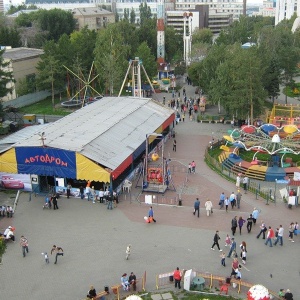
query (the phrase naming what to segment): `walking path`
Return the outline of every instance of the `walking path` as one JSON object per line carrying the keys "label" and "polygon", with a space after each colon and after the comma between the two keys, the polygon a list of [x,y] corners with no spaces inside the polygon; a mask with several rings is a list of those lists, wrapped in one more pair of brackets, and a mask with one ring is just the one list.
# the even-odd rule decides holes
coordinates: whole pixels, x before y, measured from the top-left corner
{"label": "walking path", "polygon": [[[243,279],[253,283],[260,283],[275,291],[281,288],[290,288],[294,295],[294,299],[300,299],[300,290],[298,286],[300,270],[298,261],[300,240],[297,236],[294,243],[288,242],[288,224],[299,219],[299,208],[289,210],[281,203],[266,205],[264,201],[256,199],[251,193],[243,194],[240,210],[231,210],[227,213],[218,209],[219,194],[223,191],[228,195],[235,190],[235,185],[216,174],[203,162],[204,150],[213,134],[220,137],[227,132],[229,125],[215,124],[201,124],[187,120],[176,125],[177,152],[172,152],[172,139],[166,145],[166,151],[174,162],[179,162],[185,165],[194,159],[196,163],[196,173],[189,175],[186,189],[182,192],[183,206],[153,205],[156,223],[146,224],[144,219],[149,207],[137,201],[129,201],[129,197],[122,197],[119,206],[112,210],[107,210],[105,205],[97,204],[74,198],[62,198],[58,200],[59,210],[42,210],[44,199],[38,196],[29,201],[29,195],[22,192],[15,215],[12,219],[0,218],[0,228],[1,232],[10,222],[16,227],[17,243],[9,243],[0,268],[1,283],[0,294],[3,299],[59,300],[84,298],[90,285],[94,285],[97,291],[103,290],[105,285],[119,284],[121,276],[125,271],[128,275],[132,270],[139,278],[146,270],[147,274],[146,290],[151,291],[155,290],[155,275],[172,271],[177,267],[181,269],[193,269],[226,277],[231,273],[230,260],[226,258],[226,267],[221,266],[219,252],[210,250],[215,231],[220,230],[221,242],[222,247],[226,234],[230,232],[232,218],[236,215],[246,218],[255,206],[261,209],[259,221],[263,220],[274,228],[282,224],[285,230],[284,237],[284,246],[270,248],[264,245],[263,240],[256,238],[259,224],[255,225],[251,233],[247,235],[245,225],[242,231],[242,235],[236,234],[237,246],[243,241],[247,242],[248,255],[246,268],[242,268]],[[46,265],[41,252],[50,252],[53,244],[64,248],[64,256],[58,256],[58,265],[54,265],[54,257],[50,255],[50,264]],[[22,234],[29,239],[29,253],[24,259],[18,241]],[[211,198],[215,210],[211,217],[206,217],[204,210],[205,198]],[[193,216],[193,202],[197,196],[201,202],[200,218]],[[173,179],[176,189],[182,184],[185,174],[178,172],[173,174]],[[133,245],[129,260],[125,260],[125,251],[128,244]],[[0,202],[12,202],[6,193],[0,193]],[[194,93],[195,87],[185,85],[188,96]],[[177,193],[167,191],[165,198],[172,197]],[[133,193],[138,193],[138,188]]]}

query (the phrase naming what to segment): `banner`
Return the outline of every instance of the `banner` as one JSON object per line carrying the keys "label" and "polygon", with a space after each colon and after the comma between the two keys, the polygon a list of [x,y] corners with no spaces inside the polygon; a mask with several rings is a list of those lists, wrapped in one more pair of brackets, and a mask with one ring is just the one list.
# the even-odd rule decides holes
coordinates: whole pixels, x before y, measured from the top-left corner
{"label": "banner", "polygon": [[76,165],[75,152],[51,148],[24,147],[15,147],[16,156],[18,173],[29,174],[34,174],[48,176],[52,176],[68,178],[76,178]]}

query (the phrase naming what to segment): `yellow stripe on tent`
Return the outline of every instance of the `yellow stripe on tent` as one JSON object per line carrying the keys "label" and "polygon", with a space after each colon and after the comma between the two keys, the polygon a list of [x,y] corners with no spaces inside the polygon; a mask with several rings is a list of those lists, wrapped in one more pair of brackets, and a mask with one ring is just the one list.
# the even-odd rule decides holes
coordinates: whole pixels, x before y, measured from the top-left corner
{"label": "yellow stripe on tent", "polygon": [[76,179],[89,180],[97,181],[101,182],[108,183],[110,182],[110,173],[106,170],[100,166],[90,160],[84,156],[78,153],[76,153]]}
{"label": "yellow stripe on tent", "polygon": [[16,174],[18,173],[16,157],[15,149],[13,148],[4,153],[0,156],[0,172],[12,173]]}

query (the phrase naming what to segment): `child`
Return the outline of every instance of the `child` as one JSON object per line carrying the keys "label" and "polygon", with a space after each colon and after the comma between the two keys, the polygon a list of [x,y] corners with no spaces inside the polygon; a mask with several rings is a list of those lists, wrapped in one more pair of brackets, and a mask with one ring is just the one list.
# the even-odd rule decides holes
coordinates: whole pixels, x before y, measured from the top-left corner
{"label": "child", "polygon": [[242,262],[245,266],[246,262],[246,250],[247,249],[243,248],[242,253],[241,257],[242,255]]}
{"label": "child", "polygon": [[224,252],[222,252],[221,256],[220,254],[221,260],[221,265],[225,267],[226,266],[225,263],[225,257],[226,257]]}
{"label": "child", "polygon": [[192,166],[190,162],[188,165],[188,172],[191,173],[192,171]]}
{"label": "child", "polygon": [[232,245],[231,244],[231,239],[229,235],[227,233],[225,240],[225,247]]}

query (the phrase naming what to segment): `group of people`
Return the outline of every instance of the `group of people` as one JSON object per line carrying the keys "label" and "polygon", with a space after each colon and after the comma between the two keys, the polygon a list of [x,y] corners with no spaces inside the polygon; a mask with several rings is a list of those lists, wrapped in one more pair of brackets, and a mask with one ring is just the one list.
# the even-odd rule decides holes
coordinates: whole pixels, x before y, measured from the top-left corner
{"label": "group of people", "polygon": [[234,217],[231,221],[231,227],[232,235],[234,236],[236,232],[237,228],[239,228],[239,232],[241,236],[242,233],[242,229],[244,224],[247,223],[246,226],[248,234],[249,233],[251,232],[253,224],[256,224],[257,219],[259,215],[259,210],[255,207],[252,213],[248,216],[246,220],[241,216],[240,217],[234,216]]}
{"label": "group of people", "polygon": [[5,240],[5,241],[9,241],[10,240],[14,242],[15,242],[15,238],[14,234],[15,228],[11,226],[8,226],[3,233],[4,234],[0,233],[0,236],[3,236]]}
{"label": "group of people", "polygon": [[51,209],[53,204],[53,208],[54,210],[59,209],[58,205],[58,201],[56,200],[60,197],[59,196],[57,193],[53,193],[50,197],[48,195],[45,199],[45,202],[43,208],[47,208]]}
{"label": "group of people", "polygon": [[136,291],[136,285],[137,281],[136,276],[132,271],[130,275],[128,278],[127,273],[124,273],[121,278],[121,284],[123,288],[124,291],[129,291],[131,286],[132,286],[133,291]]}
{"label": "group of people", "polygon": [[13,207],[8,205],[7,206],[3,205],[1,206],[0,207],[0,216],[10,218],[13,216],[14,212]]}
{"label": "group of people", "polygon": [[[207,216],[210,216],[213,212],[213,205],[211,200],[207,199],[205,203],[205,208]],[[193,214],[198,216],[199,219],[200,213],[200,202],[199,198],[196,198],[195,202],[194,203],[194,207]]]}
{"label": "group of people", "polygon": [[222,192],[219,198],[219,203],[220,209],[224,209],[223,208],[225,205],[225,209],[227,213],[228,211],[229,204],[233,210],[235,206],[236,207],[239,209],[240,209],[241,203],[242,195],[239,189],[238,189],[236,193],[234,192],[231,193],[229,197],[226,197],[224,193],[225,192]]}
{"label": "group of people", "polygon": [[190,173],[192,173],[196,174],[195,173],[196,164],[194,160],[188,164],[188,173],[192,174]]}
{"label": "group of people", "polygon": [[249,184],[249,178],[246,176],[243,177],[240,173],[239,173],[236,178],[236,188],[239,189],[240,189],[241,183],[243,187],[245,193],[247,193],[248,188]]}

